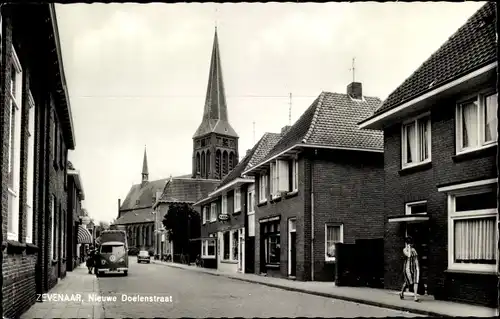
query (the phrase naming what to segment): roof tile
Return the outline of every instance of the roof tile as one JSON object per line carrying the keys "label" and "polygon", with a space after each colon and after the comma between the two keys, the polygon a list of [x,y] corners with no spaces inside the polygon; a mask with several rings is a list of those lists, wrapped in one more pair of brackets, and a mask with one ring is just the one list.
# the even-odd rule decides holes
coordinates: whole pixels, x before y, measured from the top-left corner
{"label": "roof tile", "polygon": [[482,7],[461,27],[433,54],[409,77],[395,90],[394,90],[375,113],[375,115],[381,114],[421,95],[428,91],[452,81],[464,75],[474,71],[497,60],[496,21],[496,4],[493,2],[488,2]]}

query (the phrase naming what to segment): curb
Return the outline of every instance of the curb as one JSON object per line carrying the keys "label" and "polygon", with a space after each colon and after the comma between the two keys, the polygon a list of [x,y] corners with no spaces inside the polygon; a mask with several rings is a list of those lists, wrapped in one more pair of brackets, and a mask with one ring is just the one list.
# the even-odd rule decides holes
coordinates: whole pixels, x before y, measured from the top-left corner
{"label": "curb", "polygon": [[454,317],[451,315],[444,314],[426,310],[416,309],[409,309],[403,306],[401,306],[374,301],[334,294],[308,290],[302,288],[290,287],[277,284],[262,282],[250,279],[234,277],[227,274],[199,271],[175,265],[176,264],[167,264],[156,262],[153,263],[160,264],[173,268],[202,273],[214,276],[220,276],[235,280],[251,283],[264,285],[271,287],[295,292],[299,292],[323,297],[332,298],[340,300],[373,306],[389,309],[427,316],[438,317]]}

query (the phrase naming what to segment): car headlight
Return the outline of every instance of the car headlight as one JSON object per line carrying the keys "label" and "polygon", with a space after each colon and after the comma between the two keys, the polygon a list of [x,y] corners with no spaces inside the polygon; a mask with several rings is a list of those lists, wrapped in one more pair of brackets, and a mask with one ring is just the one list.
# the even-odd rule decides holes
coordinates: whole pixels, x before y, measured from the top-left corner
{"label": "car headlight", "polygon": [[106,264],[106,261],[105,260],[101,260],[101,264],[104,265]]}

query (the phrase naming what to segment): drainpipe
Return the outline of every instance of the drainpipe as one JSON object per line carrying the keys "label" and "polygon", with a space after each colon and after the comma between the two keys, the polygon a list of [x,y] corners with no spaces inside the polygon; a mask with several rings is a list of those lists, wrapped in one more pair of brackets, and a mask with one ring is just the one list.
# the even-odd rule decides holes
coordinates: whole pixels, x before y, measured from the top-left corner
{"label": "drainpipe", "polygon": [[[314,178],[313,180],[314,174],[314,159],[311,164],[310,174],[311,184],[311,281],[314,281],[314,248],[315,234],[314,229],[315,231],[314,222]],[[317,151],[315,148],[314,153],[314,155],[317,155]]]}

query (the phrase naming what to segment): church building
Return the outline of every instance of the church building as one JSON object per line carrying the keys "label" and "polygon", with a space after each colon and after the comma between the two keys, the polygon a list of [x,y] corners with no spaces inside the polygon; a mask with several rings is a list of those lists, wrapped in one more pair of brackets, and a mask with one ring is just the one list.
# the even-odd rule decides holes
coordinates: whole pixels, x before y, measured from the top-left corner
{"label": "church building", "polygon": [[218,38],[216,28],[214,38],[204,111],[201,123],[193,136],[192,170],[191,174],[152,181],[148,181],[147,155],[145,150],[141,184],[133,185],[123,203],[119,202],[119,215],[114,225],[124,225],[127,232],[130,247],[136,247],[141,250],[154,250],[155,254],[164,255],[173,254],[173,243],[168,243],[168,239],[162,231],[161,221],[172,204],[184,203],[190,206],[213,191],[224,177],[228,175],[238,163],[239,156],[238,149],[238,135],[229,122],[220,57]]}

